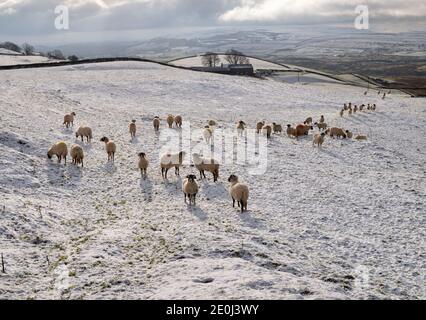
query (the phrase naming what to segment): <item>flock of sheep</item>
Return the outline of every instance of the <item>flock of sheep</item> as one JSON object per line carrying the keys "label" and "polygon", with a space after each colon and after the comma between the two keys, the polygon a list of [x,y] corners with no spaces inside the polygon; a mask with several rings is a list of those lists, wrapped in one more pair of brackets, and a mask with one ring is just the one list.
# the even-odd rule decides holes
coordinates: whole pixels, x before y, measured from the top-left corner
{"label": "flock of sheep", "polygon": [[[325,121],[325,117],[321,116],[317,122],[313,123],[313,118],[309,117],[302,123],[294,127],[290,124],[287,125],[287,136],[297,138],[305,136],[316,126],[322,132],[313,136],[313,146],[322,147],[326,136],[341,138],[354,138],[351,131],[335,127],[328,127]],[[247,185],[240,183],[237,176],[231,175],[228,180],[230,184],[229,192],[233,201],[233,207],[236,201],[242,212],[246,211],[249,194],[249,189]],[[182,151],[176,154],[167,153],[160,156],[160,166],[163,179],[167,179],[168,171],[174,167],[175,173],[178,177],[186,153]],[[215,183],[219,177],[219,163],[214,159],[206,159],[195,152],[192,156],[195,168],[199,171],[201,180],[206,178],[205,172],[211,172]],[[195,200],[199,190],[195,175],[190,174],[182,181],[182,188],[186,203],[188,197],[190,205],[195,205]],[[280,134],[283,130],[282,126],[276,123],[266,124],[265,121],[257,122],[256,129],[257,134],[262,134],[269,138],[274,134]],[[68,148],[66,143],[62,141],[53,145],[48,151],[47,155],[49,159],[56,155],[60,164],[64,158],[65,165],[68,152]],[[350,103],[344,105],[340,112],[342,118],[347,111],[349,115],[358,112],[362,112],[365,108],[369,111],[376,111],[376,104],[357,106]],[[84,152],[81,146],[73,145],[70,151],[73,164],[84,166]],[[105,143],[105,148],[108,158],[108,162],[115,162],[116,144],[107,137],[102,137],[100,141]],[[215,120],[210,120],[204,129],[203,134],[206,143],[210,145],[217,125]],[[85,138],[88,144],[93,139],[92,129],[88,127],[81,127],[75,132],[76,138],[81,138],[83,143]],[[139,160],[138,165],[143,179],[147,179],[147,171],[149,164],[145,152],[138,153]],[[183,121],[182,116],[167,115],[166,121],[169,128],[173,128],[173,125],[181,129]],[[77,115],[73,112],[64,116],[63,124],[68,128],[74,125],[74,117]],[[238,135],[242,136],[247,127],[245,121],[239,121],[236,126]],[[129,131],[132,140],[136,137],[137,127],[135,119],[129,125]],[[153,120],[153,127],[157,133],[160,129],[161,119],[157,116]],[[368,140],[365,135],[356,135],[355,140]]]}

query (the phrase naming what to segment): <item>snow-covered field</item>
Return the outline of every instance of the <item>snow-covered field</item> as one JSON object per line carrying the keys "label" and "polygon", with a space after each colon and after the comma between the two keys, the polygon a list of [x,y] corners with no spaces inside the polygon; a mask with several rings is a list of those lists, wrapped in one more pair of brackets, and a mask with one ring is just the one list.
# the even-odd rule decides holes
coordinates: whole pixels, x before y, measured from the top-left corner
{"label": "snow-covered field", "polygon": [[55,60],[50,60],[49,58],[41,56],[36,56],[14,55],[9,55],[5,54],[5,55],[0,54],[0,66],[6,66],[13,65],[26,64],[41,63],[45,63],[54,61]]}
{"label": "snow-covered field", "polygon": [[[383,102],[373,90],[365,97],[365,89],[334,84],[284,84],[276,81],[193,72],[146,63],[111,63],[84,66],[0,71],[0,250],[4,257],[6,273],[0,273],[0,298],[123,299],[205,298],[222,299],[236,298],[283,299],[393,299],[426,298],[425,280],[425,263],[426,187],[425,183],[426,115],[425,100],[392,94]],[[152,118],[158,114],[162,119],[161,132],[166,131],[164,119],[169,113],[180,114],[195,128],[202,128],[208,119],[216,119],[222,128],[234,128],[236,120],[243,119],[252,129],[261,118],[285,124],[303,121],[307,117],[324,115],[327,122],[369,136],[368,142],[327,139],[322,150],[312,147],[311,136],[296,141],[284,135],[274,135],[268,143],[268,169],[263,175],[250,175],[246,166],[222,165],[219,182],[202,181],[196,209],[184,204],[180,181],[172,172],[168,181],[163,181],[158,165],[160,142],[152,127]],[[64,139],[69,146],[78,143],[73,132],[62,127],[63,115],[72,111],[77,113],[75,126],[90,125],[94,131],[93,144],[83,144],[86,155],[84,170],[69,163],[65,166],[47,159],[46,152],[51,144]],[[227,191],[227,177],[234,172],[250,187],[249,213],[241,214],[233,207]],[[338,109],[348,101],[355,103],[376,103],[379,109],[374,113],[363,113],[340,119]],[[113,138],[118,147],[115,165],[108,164],[104,146],[99,140],[104,135]],[[137,152],[146,152],[151,163],[146,182],[141,179],[137,168]],[[139,126],[138,139],[131,143],[127,125],[131,119],[136,119]],[[196,171],[187,164],[181,171],[182,177]]]}

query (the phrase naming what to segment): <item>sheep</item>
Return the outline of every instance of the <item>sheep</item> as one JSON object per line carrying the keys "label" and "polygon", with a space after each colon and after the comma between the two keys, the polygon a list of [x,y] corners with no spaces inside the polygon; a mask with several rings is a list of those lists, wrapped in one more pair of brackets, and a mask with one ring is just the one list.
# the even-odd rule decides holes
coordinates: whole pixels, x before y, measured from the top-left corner
{"label": "sheep", "polygon": [[367,136],[363,135],[358,135],[354,138],[359,141],[366,140],[368,139]]}
{"label": "sheep", "polygon": [[200,179],[206,179],[205,171],[207,171],[213,174],[214,182],[218,182],[217,181],[219,177],[219,163],[214,159],[206,159],[202,158],[199,154],[195,153],[193,155],[193,161],[196,168],[200,173]]}
{"label": "sheep", "polygon": [[139,160],[138,166],[141,172],[141,175],[145,180],[147,176],[147,169],[149,165],[149,163],[147,159],[146,158],[146,154],[142,152],[138,154]]}
{"label": "sheep", "polygon": [[269,125],[267,125],[263,127],[262,131],[265,136],[266,134],[266,136],[268,139],[271,138],[272,131],[272,127]]}
{"label": "sheep", "polygon": [[79,127],[79,128],[76,133],[76,138],[77,138],[81,136],[82,143],[84,141],[84,137],[86,137],[88,143],[91,142],[92,138],[93,138],[92,133],[92,129],[89,127]]}
{"label": "sheep", "polygon": [[321,122],[321,124],[325,122],[325,119],[323,115],[321,115],[319,122],[320,124]]}
{"label": "sheep", "polygon": [[182,151],[176,154],[174,154],[166,153],[168,154],[163,154],[160,159],[160,165],[163,179],[167,179],[167,175],[169,170],[174,167],[176,176],[180,176],[180,167],[181,167],[183,163],[183,159],[186,154],[184,151]]}
{"label": "sheep", "polygon": [[203,132],[203,135],[205,140],[207,144],[211,144],[211,142],[213,134],[213,129],[209,126],[205,126],[205,128]]}
{"label": "sheep", "polygon": [[296,129],[291,126],[291,124],[289,124],[288,123],[286,132],[289,137],[293,136],[296,137]]}
{"label": "sheep", "polygon": [[67,129],[68,128],[71,126],[69,125],[73,126],[74,118],[76,115],[76,113],[75,112],[71,112],[71,113],[64,116],[64,120],[63,125],[65,125]]}
{"label": "sheep", "polygon": [[371,109],[372,111],[376,111],[376,104],[373,104],[372,108]]}
{"label": "sheep", "polygon": [[108,155],[108,162],[111,161],[114,163],[115,162],[116,144],[112,141],[110,141],[107,137],[103,137],[100,141],[105,143],[106,151]]}
{"label": "sheep", "polygon": [[58,159],[58,163],[61,163],[62,157],[64,160],[65,166],[66,164],[66,158],[68,154],[68,150],[67,146],[65,142],[62,141],[55,144],[49,149],[47,153],[47,157],[50,159],[54,156],[52,155],[56,155]]}
{"label": "sheep", "polygon": [[346,103],[345,102],[343,109],[345,111],[349,110],[348,109],[348,107]]}
{"label": "sheep", "polygon": [[353,133],[348,130],[346,130],[346,135],[348,139],[352,139],[353,137]]}
{"label": "sheep", "polygon": [[174,121],[174,116],[170,114],[169,116],[168,114],[167,120],[166,120],[169,127],[170,128],[172,128],[173,124],[175,120]]}
{"label": "sheep", "polygon": [[159,130],[160,124],[160,120],[158,116],[156,116],[155,118],[154,116],[153,123],[154,129],[157,133]]}
{"label": "sheep", "polygon": [[242,136],[245,129],[246,124],[245,123],[244,121],[239,121],[236,127],[238,132],[238,135],[241,136]]}
{"label": "sheep", "polygon": [[129,125],[129,132],[131,136],[131,139],[134,139],[136,136],[136,131],[137,129],[136,124],[136,120],[132,120],[132,121]]}
{"label": "sheep", "polygon": [[258,122],[256,126],[257,134],[260,134],[260,132],[265,125],[265,121],[260,121],[262,122]]}
{"label": "sheep", "polygon": [[322,134],[316,134],[313,139],[313,146],[318,145],[318,147],[322,147],[323,142],[324,144],[325,137],[325,133],[320,133]]}
{"label": "sheep", "polygon": [[349,115],[352,115],[353,111],[352,107],[349,107],[349,112],[348,110]]}
{"label": "sheep", "polygon": [[315,123],[315,127],[316,125],[319,129],[320,130],[326,130],[328,126],[326,123]]}
{"label": "sheep", "polygon": [[216,127],[217,126],[217,122],[213,120],[209,120],[208,123],[209,126],[212,127]]}
{"label": "sheep", "polygon": [[187,196],[189,199],[189,205],[196,205],[196,196],[199,190],[199,187],[196,181],[196,176],[194,175],[189,175],[183,180],[182,184],[182,188],[184,195],[185,199],[185,203],[187,203]]}
{"label": "sheep", "polygon": [[358,110],[358,109],[357,105],[355,105],[353,111],[354,115]]}
{"label": "sheep", "polygon": [[296,138],[299,138],[297,137],[307,135],[309,134],[309,130],[313,130],[313,126],[301,124],[300,124],[296,126]]}
{"label": "sheep", "polygon": [[76,145],[74,145],[71,149],[70,154],[72,158],[72,164],[74,164],[76,165],[81,164],[83,168],[84,166],[83,160],[84,158],[84,154],[83,150],[80,146]]}
{"label": "sheep", "polygon": [[272,123],[273,132],[276,134],[278,133],[282,133],[282,127],[281,125],[274,122],[275,123]]}
{"label": "sheep", "polygon": [[367,106],[367,110],[369,110],[370,112],[371,108],[370,104],[369,103]]}
{"label": "sheep", "polygon": [[178,115],[179,116],[176,116],[174,120],[175,120],[175,123],[177,128],[181,128],[182,127],[182,123],[183,121],[182,116]]}
{"label": "sheep", "polygon": [[332,137],[337,136],[338,138],[341,137],[345,139],[347,137],[346,134],[343,129],[335,127],[333,127],[328,129],[324,132]]}
{"label": "sheep", "polygon": [[312,117],[308,117],[304,122],[305,125],[311,125],[313,122],[313,118]]}
{"label": "sheep", "polygon": [[363,103],[359,108],[359,111],[363,111],[363,110],[365,106]]}
{"label": "sheep", "polygon": [[340,112],[340,117],[343,117],[344,115],[345,108],[344,110],[343,108]]}
{"label": "sheep", "polygon": [[242,213],[245,211],[247,211],[247,207],[249,195],[249,189],[247,185],[240,183],[238,177],[235,175],[231,175],[227,181],[231,183],[230,184],[229,192],[232,198],[233,202],[233,207],[235,207],[235,201],[237,201]]}

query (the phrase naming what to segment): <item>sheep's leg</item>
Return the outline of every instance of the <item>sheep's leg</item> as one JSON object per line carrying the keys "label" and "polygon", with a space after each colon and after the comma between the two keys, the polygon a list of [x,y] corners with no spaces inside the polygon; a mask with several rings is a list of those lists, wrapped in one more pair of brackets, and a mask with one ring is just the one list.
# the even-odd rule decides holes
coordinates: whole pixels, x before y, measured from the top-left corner
{"label": "sheep's leg", "polygon": [[200,171],[200,180],[202,180],[203,179],[202,172],[200,169],[199,173]]}
{"label": "sheep's leg", "polygon": [[161,168],[162,176],[163,180],[164,178],[164,170],[165,172],[164,168]]}
{"label": "sheep's leg", "polygon": [[233,208],[235,208],[235,200],[236,199],[232,198],[233,202]]}
{"label": "sheep's leg", "polygon": [[184,193],[184,202],[187,203],[187,195],[188,194]]}
{"label": "sheep's leg", "polygon": [[167,179],[167,175],[169,170],[168,168],[166,169],[165,170],[165,179]]}

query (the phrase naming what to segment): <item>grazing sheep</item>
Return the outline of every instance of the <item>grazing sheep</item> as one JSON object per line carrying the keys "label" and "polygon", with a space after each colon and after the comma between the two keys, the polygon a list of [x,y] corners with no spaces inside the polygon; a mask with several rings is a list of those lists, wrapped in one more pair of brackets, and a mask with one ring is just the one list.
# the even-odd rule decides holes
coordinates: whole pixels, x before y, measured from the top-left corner
{"label": "grazing sheep", "polygon": [[241,136],[242,136],[245,129],[246,124],[245,123],[244,121],[239,121],[236,127],[238,132],[238,135]]}
{"label": "grazing sheep", "polygon": [[84,154],[83,150],[80,146],[76,145],[74,145],[71,149],[70,154],[72,158],[72,164],[74,164],[76,165],[81,164],[83,168],[84,166],[83,160],[84,158]]}
{"label": "grazing sheep", "polygon": [[210,145],[211,143],[212,138],[213,134],[213,129],[209,126],[205,126],[203,133],[204,138],[207,144]]}
{"label": "grazing sheep", "polygon": [[217,122],[213,120],[209,120],[208,123],[209,126],[212,127],[216,127],[217,126]]}
{"label": "grazing sheep", "polygon": [[359,135],[354,138],[359,141],[366,140],[368,139],[367,136],[363,135]]}
{"label": "grazing sheep", "polygon": [[186,154],[183,150],[177,154],[173,154],[167,153],[168,154],[163,154],[160,159],[160,165],[162,173],[162,177],[167,180],[167,175],[169,170],[174,167],[176,176],[180,176],[180,167],[181,167],[183,163],[183,159]]}
{"label": "grazing sheep", "polygon": [[289,124],[288,123],[286,132],[289,137],[293,136],[296,137],[296,129],[291,126],[291,124]]}
{"label": "grazing sheep", "polygon": [[247,185],[240,183],[238,177],[234,175],[231,175],[227,181],[231,183],[230,184],[229,192],[232,198],[233,202],[233,207],[235,207],[235,201],[237,201],[242,213],[245,211],[247,211],[247,207],[249,195],[249,189]]}
{"label": "grazing sheep", "polygon": [[320,130],[326,130],[328,126],[326,123],[315,123],[315,127],[316,125],[319,129]]}
{"label": "grazing sheep", "polygon": [[271,138],[272,131],[272,127],[269,125],[267,125],[263,127],[262,131],[265,136],[266,134],[266,136],[268,139]]}
{"label": "grazing sheep", "polygon": [[183,121],[182,116],[178,115],[179,116],[176,116],[174,120],[175,120],[176,127],[180,128],[182,127],[182,123]]}
{"label": "grazing sheep", "polygon": [[324,123],[325,121],[325,119],[323,115],[321,115],[319,122],[320,123]]}
{"label": "grazing sheep", "polygon": [[343,117],[344,113],[345,110],[343,108],[340,112],[340,117]]}
{"label": "grazing sheep", "polygon": [[317,145],[318,147],[322,147],[323,142],[324,144],[325,137],[325,133],[320,133],[322,134],[316,134],[313,139],[313,146]]}
{"label": "grazing sheep", "polygon": [[146,154],[142,152],[138,154],[139,158],[139,161],[138,166],[141,172],[142,177],[145,179],[146,179],[147,175],[147,169],[149,165],[149,163],[147,159],[146,158]]}
{"label": "grazing sheep", "polygon": [[217,181],[219,177],[219,163],[214,159],[206,159],[202,158],[199,154],[195,153],[193,155],[193,161],[196,168],[200,173],[200,179],[206,179],[205,171],[209,172],[213,174],[214,182],[218,182]]}
{"label": "grazing sheep", "polygon": [[299,138],[297,137],[307,135],[309,134],[309,130],[313,130],[313,126],[301,124],[298,124],[296,128],[296,138]]}
{"label": "grazing sheep", "polygon": [[81,136],[82,143],[84,141],[84,137],[86,137],[88,143],[91,142],[92,138],[93,138],[92,133],[92,129],[89,127],[81,127],[77,130],[76,134],[76,138],[77,138]]}
{"label": "grazing sheep", "polygon": [[64,116],[64,120],[63,125],[65,125],[67,129],[68,128],[71,126],[73,126],[74,118],[76,115],[76,113],[75,112],[71,112],[71,113]]}
{"label": "grazing sheep", "polygon": [[174,116],[172,115],[168,115],[167,120],[166,120],[169,127],[170,128],[172,128],[174,121]]}
{"label": "grazing sheep", "polygon": [[257,134],[261,134],[260,133],[265,124],[265,121],[260,121],[262,122],[258,122],[256,126]]}
{"label": "grazing sheep", "polygon": [[160,120],[158,116],[156,116],[155,118],[154,116],[153,123],[154,129],[157,133],[159,131],[160,125]]}
{"label": "grazing sheep", "polygon": [[353,133],[348,130],[346,130],[346,135],[348,139],[352,139],[353,137]]}
{"label": "grazing sheep", "polygon": [[199,187],[196,181],[196,176],[194,175],[189,175],[183,180],[182,184],[182,188],[184,195],[185,199],[185,203],[187,203],[187,196],[189,199],[189,205],[196,205],[196,196],[199,190]]}
{"label": "grazing sheep", "polygon": [[108,162],[111,161],[114,163],[115,162],[116,144],[112,141],[110,141],[107,137],[103,137],[100,141],[105,143],[106,151],[108,155]]}
{"label": "grazing sheep", "polygon": [[47,153],[47,157],[50,159],[55,155],[56,155],[58,159],[58,163],[61,163],[62,157],[64,160],[65,165],[66,163],[66,158],[68,154],[68,149],[66,143],[61,141],[55,144],[49,149]]}
{"label": "grazing sheep", "polygon": [[272,125],[273,131],[275,134],[280,133],[282,133],[282,127],[281,125],[274,122]]}
{"label": "grazing sheep", "polygon": [[329,135],[333,138],[335,136],[337,136],[339,138],[341,137],[345,139],[346,138],[346,134],[343,129],[335,127],[333,127],[326,130],[325,133]]}
{"label": "grazing sheep", "polygon": [[305,125],[311,125],[313,122],[313,118],[312,117],[308,117],[304,122]]}
{"label": "grazing sheep", "polygon": [[136,131],[137,129],[136,124],[136,120],[132,120],[132,121],[129,125],[129,132],[131,135],[131,139],[134,139],[136,136]]}

